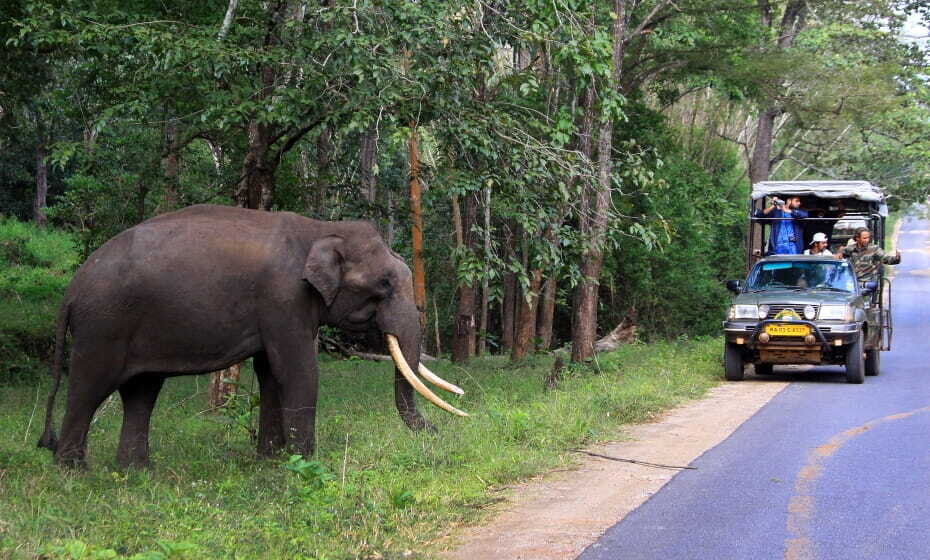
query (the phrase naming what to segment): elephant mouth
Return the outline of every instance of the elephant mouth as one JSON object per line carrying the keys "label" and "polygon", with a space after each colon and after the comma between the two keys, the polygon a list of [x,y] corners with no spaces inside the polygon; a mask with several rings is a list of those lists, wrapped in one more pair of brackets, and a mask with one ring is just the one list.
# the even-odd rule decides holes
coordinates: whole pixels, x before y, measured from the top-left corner
{"label": "elephant mouth", "polygon": [[[423,384],[413,371],[404,357],[397,339],[393,334],[385,334],[388,349],[395,364],[405,379],[412,385],[414,389],[435,406],[453,414],[464,417],[469,417],[467,413],[456,408],[439,397]],[[457,386],[444,380],[427,369],[421,362],[418,369],[425,379],[436,386],[453,393],[463,395],[464,391]]]}

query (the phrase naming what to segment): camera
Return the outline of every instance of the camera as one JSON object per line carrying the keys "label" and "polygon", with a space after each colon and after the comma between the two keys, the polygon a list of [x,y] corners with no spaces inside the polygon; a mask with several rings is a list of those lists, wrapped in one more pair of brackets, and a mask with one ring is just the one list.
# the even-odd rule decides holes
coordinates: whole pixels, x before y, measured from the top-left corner
{"label": "camera", "polygon": [[775,207],[781,208],[781,207],[785,205],[785,201],[777,197],[774,197],[772,201]]}

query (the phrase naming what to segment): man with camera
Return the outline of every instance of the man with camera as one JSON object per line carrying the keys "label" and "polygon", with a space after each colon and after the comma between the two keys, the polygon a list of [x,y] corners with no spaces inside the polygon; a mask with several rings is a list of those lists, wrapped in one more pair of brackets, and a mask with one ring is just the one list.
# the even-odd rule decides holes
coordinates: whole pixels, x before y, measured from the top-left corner
{"label": "man with camera", "polygon": [[773,218],[771,231],[768,242],[767,254],[801,254],[804,248],[803,241],[803,228],[797,220],[809,217],[807,212],[800,209],[801,199],[797,196],[789,196],[784,201],[776,197],[772,199],[773,204],[764,210],[757,210],[755,214],[756,218]]}

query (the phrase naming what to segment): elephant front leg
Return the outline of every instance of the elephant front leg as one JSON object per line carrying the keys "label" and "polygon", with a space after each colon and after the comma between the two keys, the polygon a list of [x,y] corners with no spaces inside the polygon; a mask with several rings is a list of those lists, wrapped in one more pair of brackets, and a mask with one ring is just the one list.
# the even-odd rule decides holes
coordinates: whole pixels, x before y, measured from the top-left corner
{"label": "elephant front leg", "polygon": [[258,437],[257,446],[259,455],[266,456],[271,456],[283,449],[286,443],[281,406],[281,386],[271,373],[271,368],[266,355],[262,353],[254,357],[253,362],[260,389],[260,399]]}
{"label": "elephant front leg", "polygon": [[298,352],[277,354],[269,350],[269,358],[273,377],[277,382],[279,390],[281,424],[283,429],[283,437],[286,446],[305,456],[310,456],[314,452],[315,440],[315,421],[318,387],[318,377],[315,351],[308,356],[305,348],[300,348]]}

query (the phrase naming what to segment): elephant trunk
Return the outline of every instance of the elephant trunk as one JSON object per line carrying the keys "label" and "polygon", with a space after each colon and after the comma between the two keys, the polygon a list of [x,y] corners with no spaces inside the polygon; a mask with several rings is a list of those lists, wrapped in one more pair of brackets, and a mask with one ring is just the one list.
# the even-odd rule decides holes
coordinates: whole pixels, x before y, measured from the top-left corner
{"label": "elephant trunk", "polygon": [[436,395],[422,383],[415,373],[419,370],[429,382],[452,392],[463,394],[462,390],[425,369],[420,362],[420,343],[419,312],[412,302],[394,300],[385,306],[378,312],[378,325],[384,336],[389,351],[395,364],[395,401],[398,411],[409,428],[416,430],[433,428],[417,410],[413,395],[414,390],[418,392],[433,404],[451,413],[463,416],[467,414],[450,405]]}

